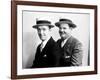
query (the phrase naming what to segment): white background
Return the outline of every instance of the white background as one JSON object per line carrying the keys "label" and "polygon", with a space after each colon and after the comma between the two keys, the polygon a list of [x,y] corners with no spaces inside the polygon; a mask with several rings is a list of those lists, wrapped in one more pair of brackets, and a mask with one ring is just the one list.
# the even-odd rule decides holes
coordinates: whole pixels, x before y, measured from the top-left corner
{"label": "white background", "polygon": [[[11,4],[10,0],[2,0],[2,1],[0,0],[0,80],[10,80],[11,68]],[[34,80],[100,80],[100,74],[97,75],[91,75],[75,76],[60,77],[54,78],[49,78],[35,79],[31,79]],[[96,5],[96,3],[99,7],[98,3],[100,3],[100,1],[98,0],[52,0],[54,1],[50,0],[52,1],[48,0],[36,0],[39,1],[51,2],[64,3],[72,3],[85,4]],[[98,66],[99,67],[100,67],[100,63],[98,62]],[[100,69],[98,68],[98,72],[99,73],[100,73]],[[100,32],[98,28],[98,30],[98,35]],[[98,57],[98,59],[98,60],[99,62],[100,60],[100,58]],[[98,54],[99,57],[100,56],[99,51]],[[100,11],[98,11],[99,13],[97,14],[100,14]],[[99,27],[100,25],[100,24],[98,25]],[[98,17],[100,17],[99,15]],[[98,43],[99,45],[99,42]],[[99,46],[98,47],[99,49]]]}

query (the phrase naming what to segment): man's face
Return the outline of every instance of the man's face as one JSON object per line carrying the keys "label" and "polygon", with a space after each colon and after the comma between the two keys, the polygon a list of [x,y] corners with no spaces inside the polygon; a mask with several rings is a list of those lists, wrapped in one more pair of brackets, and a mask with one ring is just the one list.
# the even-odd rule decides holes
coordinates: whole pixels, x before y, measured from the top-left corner
{"label": "man's face", "polygon": [[50,35],[50,30],[48,26],[40,26],[37,28],[38,34],[39,36],[42,41],[46,40]]}
{"label": "man's face", "polygon": [[71,29],[68,24],[60,24],[59,28],[59,32],[60,36],[62,39],[66,39],[71,33]]}

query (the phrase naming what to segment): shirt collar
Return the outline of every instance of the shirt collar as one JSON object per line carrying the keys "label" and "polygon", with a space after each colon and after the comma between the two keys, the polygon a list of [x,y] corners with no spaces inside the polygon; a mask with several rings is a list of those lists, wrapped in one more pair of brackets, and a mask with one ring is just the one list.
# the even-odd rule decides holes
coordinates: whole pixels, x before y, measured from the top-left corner
{"label": "shirt collar", "polygon": [[69,36],[69,37],[62,41],[61,44],[61,46],[62,48],[71,36]]}
{"label": "shirt collar", "polygon": [[50,38],[49,36],[45,41],[42,41],[43,47],[44,48]]}

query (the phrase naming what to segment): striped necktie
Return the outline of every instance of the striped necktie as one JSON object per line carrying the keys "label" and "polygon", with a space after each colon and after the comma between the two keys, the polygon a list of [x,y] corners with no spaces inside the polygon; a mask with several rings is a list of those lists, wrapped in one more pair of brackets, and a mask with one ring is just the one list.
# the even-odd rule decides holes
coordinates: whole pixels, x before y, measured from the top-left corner
{"label": "striped necktie", "polygon": [[40,49],[41,53],[43,49],[43,42],[41,42]]}

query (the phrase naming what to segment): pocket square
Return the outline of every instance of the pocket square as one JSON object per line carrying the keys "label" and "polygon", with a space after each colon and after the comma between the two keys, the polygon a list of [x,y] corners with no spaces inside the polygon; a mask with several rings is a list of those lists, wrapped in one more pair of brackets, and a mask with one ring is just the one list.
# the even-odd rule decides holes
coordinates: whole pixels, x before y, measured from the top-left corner
{"label": "pocket square", "polygon": [[65,56],[65,58],[70,58],[70,56]]}
{"label": "pocket square", "polygon": [[47,57],[46,53],[43,57]]}

